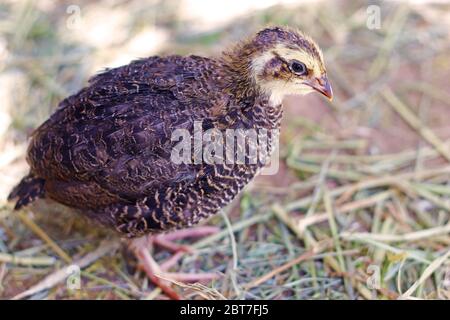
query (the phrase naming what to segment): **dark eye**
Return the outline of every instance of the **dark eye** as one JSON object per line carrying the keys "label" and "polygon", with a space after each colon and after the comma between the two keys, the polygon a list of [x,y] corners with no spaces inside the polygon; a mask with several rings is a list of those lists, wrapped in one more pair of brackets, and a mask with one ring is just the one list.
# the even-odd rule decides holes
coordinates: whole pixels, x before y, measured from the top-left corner
{"label": "dark eye", "polygon": [[292,60],[289,66],[291,71],[297,75],[304,75],[308,72],[307,71],[306,65],[296,60]]}

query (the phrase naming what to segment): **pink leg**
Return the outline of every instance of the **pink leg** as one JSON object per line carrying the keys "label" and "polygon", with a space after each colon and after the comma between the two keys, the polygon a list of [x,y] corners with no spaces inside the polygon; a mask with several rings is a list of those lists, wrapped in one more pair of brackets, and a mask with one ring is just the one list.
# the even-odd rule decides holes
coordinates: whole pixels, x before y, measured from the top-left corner
{"label": "pink leg", "polygon": [[159,234],[151,237],[151,240],[154,244],[173,252],[183,251],[184,252],[192,252],[192,250],[189,246],[177,244],[172,241],[189,238],[198,238],[207,236],[218,232],[220,228],[208,226],[201,226],[188,229],[178,230],[165,234]]}
{"label": "pink leg", "polygon": [[[186,245],[180,245],[171,241],[186,238],[194,238],[209,235],[218,232],[219,229],[215,227],[196,227],[196,228],[181,230],[166,234],[145,237],[136,239],[132,241],[131,246],[143,269],[151,281],[160,288],[169,298],[177,300],[181,298],[170,286],[170,280],[185,282],[192,282],[209,281],[218,278],[219,274],[211,273],[194,274],[186,273],[171,273],[167,271],[177,263],[183,256],[187,252],[193,252],[193,249]],[[175,252],[173,256],[160,265],[154,260],[148,249],[152,244],[160,246],[168,250]]]}
{"label": "pink leg", "polygon": [[160,268],[147,249],[147,248],[137,246],[134,250],[136,256],[140,262],[150,280],[164,292],[170,299],[175,300],[180,300],[181,298],[178,293],[173,290],[166,281],[162,280],[159,276],[161,273]]}
{"label": "pink leg", "polygon": [[172,256],[168,259],[162,263],[160,265],[161,270],[166,271],[167,271],[177,264],[180,259],[184,256],[184,252],[180,251],[178,251]]}
{"label": "pink leg", "polygon": [[192,252],[192,249],[188,246],[175,243],[168,240],[163,236],[159,235],[157,236],[153,236],[151,239],[152,243],[169,251],[174,252]]}
{"label": "pink leg", "polygon": [[213,234],[214,234],[221,230],[217,227],[209,226],[198,226],[200,227],[195,227],[187,229],[178,230],[165,234],[158,235],[155,237],[163,237],[167,240],[171,241],[176,240],[188,238],[198,238],[207,236]]}

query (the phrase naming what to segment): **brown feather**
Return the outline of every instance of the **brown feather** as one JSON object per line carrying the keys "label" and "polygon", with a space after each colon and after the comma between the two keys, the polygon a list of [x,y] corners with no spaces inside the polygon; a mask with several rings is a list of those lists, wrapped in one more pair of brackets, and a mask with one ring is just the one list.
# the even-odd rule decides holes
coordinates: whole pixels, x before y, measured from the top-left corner
{"label": "brown feather", "polygon": [[282,112],[281,104],[271,104],[268,95],[257,86],[251,69],[252,59],[263,51],[280,43],[302,46],[317,56],[321,55],[316,46],[300,35],[281,28],[272,28],[259,33],[253,39],[240,44],[216,59],[194,56],[182,56],[152,57],[134,61],[127,65],[106,71],[90,79],[89,85],[77,93],[63,100],[54,114],[34,132],[27,153],[30,173],[12,193],[11,197],[19,197],[18,207],[40,197],[48,197],[75,209],[129,237],[136,237],[147,233],[186,227],[197,223],[200,219],[214,214],[233,199],[255,175],[263,164],[174,164],[169,157],[176,142],[170,140],[173,130],[183,128],[192,132],[194,121],[202,121],[204,129],[279,129]]}

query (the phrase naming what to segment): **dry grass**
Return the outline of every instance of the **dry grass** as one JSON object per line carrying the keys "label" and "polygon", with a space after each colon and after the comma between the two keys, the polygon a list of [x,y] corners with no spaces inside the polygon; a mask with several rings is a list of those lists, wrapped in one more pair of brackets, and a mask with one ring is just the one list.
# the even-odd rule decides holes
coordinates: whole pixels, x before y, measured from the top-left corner
{"label": "dry grass", "polygon": [[[382,3],[381,29],[369,30],[366,26],[366,2],[347,1],[300,5],[290,8],[278,6],[252,12],[228,22],[199,31],[198,21],[190,21],[175,10],[177,2],[106,1],[95,4],[80,0],[86,30],[94,30],[99,23],[90,13],[98,12],[108,15],[106,38],[68,29],[66,9],[69,3],[7,1],[0,5],[0,119],[0,298],[151,299],[163,298],[136,268],[133,260],[112,235],[70,214],[62,207],[41,203],[26,211],[15,213],[5,199],[9,190],[27,169],[24,159],[27,134],[45,119],[61,98],[79,89],[94,71],[130,58],[166,52],[211,54],[218,52],[223,45],[267,23],[296,25],[316,38],[323,48],[336,99],[330,104],[316,96],[286,99],[286,114],[282,136],[280,172],[275,176],[259,176],[227,210],[228,215],[218,215],[204,223],[220,227],[222,231],[192,244],[196,252],[185,257],[177,267],[181,272],[216,271],[224,275],[219,280],[205,285],[175,284],[187,299],[450,299],[450,140],[448,79],[450,75],[449,38],[450,15],[448,5],[409,6],[396,3]],[[82,290],[69,291],[66,286],[67,267],[73,262],[81,266]],[[155,256],[158,261],[168,259],[168,252],[158,251]]]}

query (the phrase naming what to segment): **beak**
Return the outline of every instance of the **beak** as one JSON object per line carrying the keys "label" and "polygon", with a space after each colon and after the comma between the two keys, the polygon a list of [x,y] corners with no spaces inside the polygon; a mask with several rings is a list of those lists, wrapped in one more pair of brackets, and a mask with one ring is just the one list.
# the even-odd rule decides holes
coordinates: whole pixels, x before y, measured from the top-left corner
{"label": "beak", "polygon": [[333,94],[331,86],[327,77],[325,73],[321,78],[315,78],[310,80],[305,83],[310,86],[315,90],[327,97],[330,101],[333,99]]}

